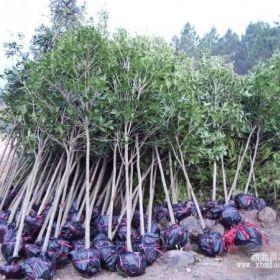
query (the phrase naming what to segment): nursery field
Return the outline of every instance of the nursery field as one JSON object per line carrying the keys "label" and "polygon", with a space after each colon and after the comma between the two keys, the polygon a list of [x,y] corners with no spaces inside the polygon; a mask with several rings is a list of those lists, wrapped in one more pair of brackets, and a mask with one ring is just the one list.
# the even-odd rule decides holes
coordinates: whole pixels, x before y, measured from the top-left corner
{"label": "nursery field", "polygon": [[60,1],[54,1],[51,11],[53,15],[52,27],[37,29],[27,53],[15,42],[6,45],[7,55],[13,58],[15,66],[6,70],[3,76],[6,82],[1,95],[0,125],[2,138],[0,149],[0,238],[2,258],[0,273],[8,279],[38,280],[94,278],[101,279],[119,279],[124,276],[145,279],[279,279],[280,255],[280,230],[278,210],[280,203],[280,53],[276,53],[264,62],[258,64],[243,76],[236,73],[233,66],[223,57],[201,50],[197,57],[192,57],[169,44],[162,38],[129,34],[124,28],[111,33],[107,30],[106,15],[101,13],[99,23],[83,22],[82,10],[72,0],[73,16],[64,18]]}

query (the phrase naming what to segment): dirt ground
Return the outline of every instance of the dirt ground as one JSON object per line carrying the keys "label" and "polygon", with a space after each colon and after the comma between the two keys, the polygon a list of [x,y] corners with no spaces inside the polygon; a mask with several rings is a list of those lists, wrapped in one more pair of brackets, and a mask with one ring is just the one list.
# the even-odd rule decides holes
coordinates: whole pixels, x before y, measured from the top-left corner
{"label": "dirt ground", "polygon": [[[146,273],[142,276],[133,279],[150,280],[160,279],[169,280],[200,280],[204,279],[209,280],[256,280],[260,279],[271,280],[280,280],[280,224],[279,220],[269,227],[262,227],[257,220],[250,220],[269,238],[269,244],[264,245],[261,252],[267,255],[277,255],[278,259],[273,261],[279,268],[262,268],[256,267],[254,262],[250,262],[249,258],[237,251],[233,251],[220,258],[210,258],[196,253],[195,257],[196,261],[193,265],[179,268],[175,267],[171,267],[163,263],[159,260],[154,264],[146,269]],[[83,279],[74,269],[72,265],[70,264],[62,270],[58,270],[54,279],[59,280],[65,279],[74,280]],[[93,279],[104,280],[111,279],[113,280],[122,279],[124,278],[116,273],[111,273],[104,271],[96,275]],[[4,141],[0,141],[0,158],[4,149]],[[0,264],[4,263],[3,257],[0,254]]]}
{"label": "dirt ground", "polygon": [[[133,279],[150,280],[160,279],[169,280],[227,280],[256,280],[260,279],[271,280],[279,280],[280,269],[259,268],[255,267],[255,263],[249,263],[249,258],[240,252],[233,251],[220,258],[212,258],[206,257],[200,254],[196,254],[196,261],[194,265],[181,268],[171,267],[163,263],[159,260],[154,264],[146,269],[146,273],[142,276]],[[261,228],[261,230],[269,239],[269,244],[263,246],[262,252],[268,255],[277,254],[279,266],[280,268],[280,223],[278,222],[269,228]],[[80,275],[75,271],[71,264],[67,266],[67,267],[61,270],[57,271],[57,275],[54,279],[71,279],[75,280],[82,279]],[[116,273],[109,273],[104,271],[94,276],[99,280],[104,280],[111,279],[113,280],[124,279]],[[252,266],[250,268],[240,267],[241,266],[248,263]]]}

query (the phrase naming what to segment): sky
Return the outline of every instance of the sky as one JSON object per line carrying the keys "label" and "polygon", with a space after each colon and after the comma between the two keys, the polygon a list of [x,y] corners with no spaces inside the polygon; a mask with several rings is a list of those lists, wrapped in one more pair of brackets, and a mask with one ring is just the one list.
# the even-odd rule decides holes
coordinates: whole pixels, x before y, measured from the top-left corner
{"label": "sky", "polygon": [[[240,34],[244,33],[246,26],[251,22],[255,22],[261,20],[270,23],[279,20],[280,10],[280,0],[86,0],[88,16],[96,17],[98,12],[102,9],[106,9],[109,14],[109,29],[112,31],[119,27],[124,27],[132,34],[144,34],[162,36],[169,42],[174,34],[179,34],[185,23],[189,22],[194,25],[198,33],[202,35],[215,26],[221,35],[229,28]],[[11,60],[7,60],[4,55],[3,43],[12,39],[14,34],[21,31],[25,36],[24,44],[27,45],[36,27],[43,23],[48,24],[49,20],[48,4],[50,0],[0,0],[0,73],[7,66],[11,65]],[[85,0],[77,0],[82,4]]]}

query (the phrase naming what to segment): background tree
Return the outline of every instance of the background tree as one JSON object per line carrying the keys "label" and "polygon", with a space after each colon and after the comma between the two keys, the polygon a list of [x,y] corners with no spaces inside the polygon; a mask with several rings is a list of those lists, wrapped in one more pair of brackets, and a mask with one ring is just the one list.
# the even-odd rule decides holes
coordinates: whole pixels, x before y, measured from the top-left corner
{"label": "background tree", "polygon": [[37,28],[31,42],[31,51],[33,56],[38,57],[45,54],[53,48],[59,36],[61,36],[63,33],[79,27],[81,26],[84,20],[85,6],[80,6],[77,4],[77,0],[50,0],[49,6],[50,10],[50,20],[51,24],[50,26],[42,25]]}
{"label": "background tree", "polygon": [[176,50],[179,50],[184,52],[190,57],[197,57],[199,53],[197,47],[199,43],[199,37],[196,31],[195,32],[195,27],[190,24],[191,23],[186,23],[183,28],[181,32],[179,37],[175,36],[173,37],[172,42],[172,43]]}
{"label": "background tree", "polygon": [[[266,191],[272,201],[278,196],[279,190],[279,181],[274,177],[278,175],[277,166],[277,161],[279,154],[279,113],[279,101],[280,95],[279,78],[280,56],[278,52],[269,60],[267,62],[255,67],[247,78],[247,87],[249,94],[244,101],[246,107],[246,111],[250,113],[250,120],[257,128],[255,136],[252,142],[250,170],[246,184],[246,192],[250,188],[256,188],[258,185],[258,192],[262,194]],[[276,179],[269,182],[266,178],[271,177]],[[264,172],[269,172],[266,176]],[[273,171],[275,171],[274,175],[272,175]],[[255,182],[253,179],[255,174]]]}
{"label": "background tree", "polygon": [[210,54],[224,57],[227,62],[232,62],[234,65],[236,73],[243,75],[245,74],[255,65],[270,58],[273,54],[273,53],[279,49],[280,41],[280,26],[277,22],[273,25],[260,21],[256,23],[251,23],[248,25],[244,34],[239,36],[229,28],[223,36],[219,35],[214,27],[202,37],[199,37],[194,26],[191,26],[189,22],[183,28],[179,37],[175,36],[172,42],[176,49],[185,52],[188,56],[193,57],[197,60],[199,59],[199,52],[207,50]]}
{"label": "background tree", "polygon": [[216,28],[214,27],[213,26],[209,32],[208,32],[200,39],[198,47],[201,51],[208,51],[212,54],[216,55],[219,51],[218,46],[219,39],[219,35]]}

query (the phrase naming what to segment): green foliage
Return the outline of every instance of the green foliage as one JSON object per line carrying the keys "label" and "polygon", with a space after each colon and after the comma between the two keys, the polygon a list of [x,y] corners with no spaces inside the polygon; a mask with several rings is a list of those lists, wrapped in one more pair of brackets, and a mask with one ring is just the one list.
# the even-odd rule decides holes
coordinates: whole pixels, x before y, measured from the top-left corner
{"label": "green foliage", "polygon": [[[37,37],[38,55],[34,55],[32,60],[23,60],[13,69],[6,71],[8,82],[3,95],[6,108],[2,113],[1,119],[9,124],[16,123],[15,136],[28,151],[32,151],[38,144],[38,133],[48,140],[48,151],[55,151],[69,140],[73,129],[79,133],[79,150],[84,156],[85,150],[85,130],[89,128],[91,157],[110,157],[112,153],[111,143],[118,143],[118,150],[122,150],[124,143],[132,148],[137,134],[141,147],[141,167],[143,171],[150,162],[151,152],[155,145],[159,146],[164,168],[168,170],[166,158],[169,152],[178,153],[180,149],[195,189],[201,199],[211,186],[213,161],[218,165],[218,197],[222,196],[222,175],[220,165],[222,157],[225,163],[228,185],[233,181],[240,152],[244,147],[251,129],[256,126],[261,132],[261,140],[255,168],[256,183],[261,194],[266,189],[273,190],[273,200],[278,199],[277,162],[279,150],[279,89],[280,55],[275,55],[270,61],[255,68],[245,78],[235,74],[233,65],[225,63],[223,58],[213,56],[208,52],[201,52],[196,63],[182,52],[176,51],[161,39],[138,36],[132,37],[124,29],[110,35],[103,24],[96,27],[90,26],[82,26],[69,30],[58,37],[55,43],[49,46],[47,42],[52,42],[52,30],[44,30],[51,37]],[[211,47],[212,53],[217,51],[215,46],[225,44],[221,51],[230,58],[231,54],[229,41],[238,45],[237,35],[228,30],[223,43],[214,29],[201,41],[200,48]],[[249,144],[249,151],[246,155],[238,183],[238,190],[242,190],[247,181],[250,159],[255,149],[256,137],[255,132]],[[179,200],[186,196],[183,176],[179,170]],[[192,47],[196,52],[198,41],[193,28],[189,25],[185,27],[187,34],[191,33],[193,43]],[[270,186],[270,177],[275,180]],[[156,198],[162,198],[160,192]]]}
{"label": "green foliage", "polygon": [[68,31],[72,29],[74,29],[80,26],[84,18],[84,11],[85,7],[84,6],[80,6],[77,4],[77,0],[50,0],[51,22],[52,20],[53,27],[56,31],[57,32],[63,32]]}

